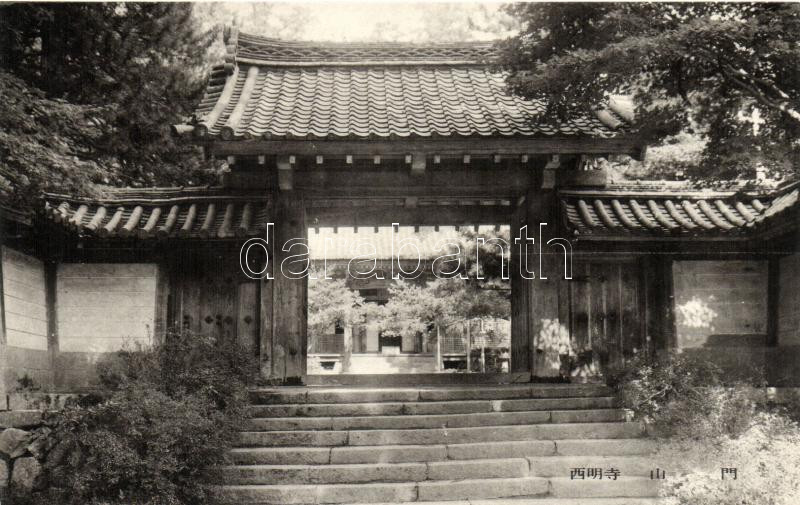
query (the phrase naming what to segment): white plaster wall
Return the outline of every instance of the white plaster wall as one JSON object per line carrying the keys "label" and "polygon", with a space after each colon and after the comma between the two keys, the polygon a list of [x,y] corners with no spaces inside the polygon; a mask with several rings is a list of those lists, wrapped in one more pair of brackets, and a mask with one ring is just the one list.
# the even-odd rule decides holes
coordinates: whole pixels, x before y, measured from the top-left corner
{"label": "white plaster wall", "polygon": [[7,345],[20,348],[47,351],[48,347],[46,297],[44,265],[40,260],[4,246],[2,252],[3,292],[3,304],[5,315]]}
{"label": "white plaster wall", "polygon": [[741,346],[764,345],[767,328],[767,303],[768,261],[676,261],[673,265],[676,325],[678,345],[683,348],[692,348],[714,346]]}
{"label": "white plaster wall", "polygon": [[57,276],[57,323],[59,338],[59,351],[64,352],[88,352],[92,353],[111,352],[139,344],[151,344],[156,317],[157,264],[59,264]]}
{"label": "white plaster wall", "polygon": [[800,346],[800,253],[781,258],[779,275],[778,346]]}

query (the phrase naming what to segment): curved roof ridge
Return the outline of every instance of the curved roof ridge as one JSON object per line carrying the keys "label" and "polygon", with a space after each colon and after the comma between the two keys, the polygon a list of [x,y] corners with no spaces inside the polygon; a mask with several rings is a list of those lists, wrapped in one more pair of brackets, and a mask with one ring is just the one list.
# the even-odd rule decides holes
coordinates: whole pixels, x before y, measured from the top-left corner
{"label": "curved roof ridge", "polygon": [[411,65],[438,64],[485,64],[497,57],[496,41],[430,42],[426,43],[410,42],[343,42],[287,40],[235,32],[230,43],[235,46],[236,61],[245,63],[280,66],[312,65],[317,66],[406,64]]}

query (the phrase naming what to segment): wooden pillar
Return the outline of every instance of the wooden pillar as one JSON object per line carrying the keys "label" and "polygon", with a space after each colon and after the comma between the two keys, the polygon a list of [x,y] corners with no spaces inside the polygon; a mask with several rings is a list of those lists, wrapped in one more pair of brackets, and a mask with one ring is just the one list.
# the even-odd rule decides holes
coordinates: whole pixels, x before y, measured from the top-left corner
{"label": "wooden pillar", "polygon": [[341,365],[341,373],[349,373],[351,366],[351,360],[353,348],[353,325],[349,324],[346,324],[344,329],[343,340],[343,349]]}
{"label": "wooden pillar", "polygon": [[[53,260],[46,260],[44,263],[44,272],[46,305],[48,353],[51,370],[49,375],[52,383],[57,382],[56,377],[59,368],[58,364],[59,348],[58,328],[57,319],[57,281],[58,263]],[[47,386],[52,386],[55,384],[51,384]]]}
{"label": "wooden pillar", "polygon": [[[284,251],[284,245],[292,239],[306,239],[306,233],[303,198],[292,191],[278,191],[275,197],[275,203],[273,235],[271,242],[272,250],[273,274],[271,300],[272,351],[271,358],[272,377],[286,383],[300,383],[306,372],[307,344],[307,277],[294,278],[281,272],[281,266],[284,259],[290,256],[295,256],[303,252],[303,247],[294,247],[289,251]],[[298,270],[297,264],[288,263],[287,267],[294,271]],[[265,301],[262,295],[262,308]]]}
{"label": "wooden pillar", "polygon": [[527,222],[527,212],[528,202],[526,197],[517,206],[512,218],[511,231],[511,253],[510,257],[511,295],[511,343],[509,372],[530,372],[531,368],[530,356],[531,350],[529,315],[529,299],[528,280],[524,279],[520,273],[524,257],[524,248],[514,242],[514,238],[519,236],[520,230]]}
{"label": "wooden pillar", "polygon": [[[4,286],[3,263],[4,246],[0,244],[0,410],[6,410],[8,406],[7,403],[7,394],[12,388],[12,384],[6,384],[7,353],[6,349],[7,341],[5,313]],[[0,227],[4,224],[0,221]],[[0,230],[1,233],[5,230]]]}
{"label": "wooden pillar", "polygon": [[780,283],[780,256],[774,255],[768,259],[768,283],[767,287],[768,291],[767,300],[767,337],[766,345],[770,347],[776,347],[778,344],[778,320],[780,316],[779,311]]}
{"label": "wooden pillar", "polygon": [[560,353],[567,351],[564,345],[569,343],[568,320],[562,320],[561,303],[567,304],[568,300],[562,300],[565,290],[560,289],[564,282],[564,250],[560,247],[546,244],[550,239],[559,238],[560,229],[557,196],[553,187],[543,187],[528,208],[528,220],[530,233],[536,233],[535,256],[538,260],[533,267],[537,278],[527,281],[529,302],[529,333],[531,341],[531,358],[532,374],[539,377],[559,376],[560,370]]}
{"label": "wooden pillar", "polygon": [[441,332],[440,325],[436,324],[436,371],[442,371],[443,367],[442,359],[441,346]]}
{"label": "wooden pillar", "polygon": [[673,348],[677,346],[674,324],[674,297],[672,263],[672,258],[668,256],[659,254],[649,254],[643,258],[642,277],[642,285],[645,292],[645,315],[647,330],[646,342],[648,351],[653,355],[665,350]]}
{"label": "wooden pillar", "polygon": [[[260,367],[262,377],[269,380],[276,379],[273,369],[273,340],[272,336],[273,306],[272,302],[273,290],[273,281],[266,276],[259,281],[259,345]],[[274,275],[275,269],[273,268],[275,263],[272,248],[274,241],[273,237],[268,238],[270,247],[269,254],[269,261],[267,265],[267,271],[270,277]]]}

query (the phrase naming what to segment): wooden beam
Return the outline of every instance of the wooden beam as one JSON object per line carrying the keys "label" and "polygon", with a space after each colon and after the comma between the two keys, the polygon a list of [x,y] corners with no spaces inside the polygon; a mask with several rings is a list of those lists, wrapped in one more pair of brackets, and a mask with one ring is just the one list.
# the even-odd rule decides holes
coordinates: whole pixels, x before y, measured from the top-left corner
{"label": "wooden beam", "polygon": [[646,144],[643,140],[632,136],[622,136],[610,139],[592,138],[552,138],[481,139],[480,143],[472,139],[406,139],[398,141],[350,140],[346,141],[332,140],[309,141],[305,140],[268,140],[260,139],[227,141],[221,140],[199,140],[211,150],[214,156],[271,154],[320,155],[336,156],[353,155],[371,156],[377,154],[384,156],[415,152],[436,153],[441,156],[455,155],[460,157],[465,151],[475,156],[538,154],[620,154],[639,155]]}
{"label": "wooden beam", "polygon": [[421,206],[413,207],[395,206],[335,208],[327,207],[310,207],[305,211],[309,221],[320,227],[326,227],[350,225],[367,226],[388,226],[394,223],[399,223],[404,226],[461,226],[505,224],[511,222],[512,206],[476,206],[463,207],[457,206]]}
{"label": "wooden beam", "polygon": [[410,170],[357,170],[350,167],[341,170],[331,171],[316,169],[303,171],[303,176],[294,181],[295,189],[311,197],[325,197],[330,196],[353,197],[366,196],[375,198],[385,196],[411,194],[415,195],[452,196],[516,197],[527,187],[531,186],[539,176],[539,171],[522,168],[487,170],[472,170],[467,166],[460,166],[456,169],[442,169],[429,170],[413,175]]}

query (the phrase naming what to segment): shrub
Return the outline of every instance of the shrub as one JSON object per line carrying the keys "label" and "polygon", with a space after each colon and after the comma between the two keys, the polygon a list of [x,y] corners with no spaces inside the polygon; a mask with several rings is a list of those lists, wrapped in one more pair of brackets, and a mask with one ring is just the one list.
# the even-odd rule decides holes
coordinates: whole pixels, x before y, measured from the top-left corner
{"label": "shrub", "polygon": [[[660,466],[670,469],[662,492],[667,498],[666,505],[793,505],[800,502],[800,468],[797,464],[797,448],[800,443],[800,427],[784,411],[768,403],[765,390],[756,388],[764,383],[756,375],[749,381],[729,380],[722,370],[702,357],[685,354],[669,354],[652,361],[640,355],[609,376],[609,383],[617,389],[622,405],[634,411],[637,417],[645,421],[662,437],[657,459]],[[722,479],[721,467],[737,469],[737,479]]]}
{"label": "shrub", "polygon": [[636,356],[623,367],[609,374],[608,383],[616,389],[622,406],[633,411],[637,417],[650,425],[654,434],[671,437],[702,438],[724,435],[736,436],[749,426],[763,395],[762,391],[753,387],[752,382],[729,381],[721,368],[701,357],[689,354],[670,353],[653,360],[641,354]]}
{"label": "shrub", "polygon": [[53,414],[46,422],[46,456],[42,457],[48,491],[39,493],[37,503],[147,505],[189,505],[213,502],[209,470],[214,466],[225,462],[243,415],[247,392],[246,383],[256,372],[255,360],[233,342],[217,342],[212,339],[190,334],[172,334],[163,343],[148,349],[127,350],[116,353],[98,366],[105,395]]}
{"label": "shrub", "polygon": [[[754,416],[752,424],[736,438],[726,437],[706,441],[702,444],[673,442],[661,449],[660,456],[672,462],[673,468],[683,468],[685,474],[669,477],[662,492],[668,497],[665,505],[796,505],[800,500],[800,468],[797,464],[797,448],[800,443],[800,427],[785,416],[773,413],[759,413]],[[737,469],[737,479],[721,479],[722,466]]]}

